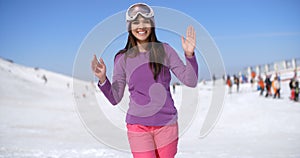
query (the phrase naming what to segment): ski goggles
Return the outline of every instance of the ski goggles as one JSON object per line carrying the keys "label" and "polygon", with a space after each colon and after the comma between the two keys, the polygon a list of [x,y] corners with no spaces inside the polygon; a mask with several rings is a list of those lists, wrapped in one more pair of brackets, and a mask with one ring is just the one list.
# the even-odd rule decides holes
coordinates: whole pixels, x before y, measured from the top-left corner
{"label": "ski goggles", "polygon": [[127,21],[131,21],[137,18],[138,15],[140,15],[146,18],[150,18],[154,17],[154,12],[152,8],[146,4],[144,3],[138,3],[131,5],[127,10],[126,15],[126,19]]}

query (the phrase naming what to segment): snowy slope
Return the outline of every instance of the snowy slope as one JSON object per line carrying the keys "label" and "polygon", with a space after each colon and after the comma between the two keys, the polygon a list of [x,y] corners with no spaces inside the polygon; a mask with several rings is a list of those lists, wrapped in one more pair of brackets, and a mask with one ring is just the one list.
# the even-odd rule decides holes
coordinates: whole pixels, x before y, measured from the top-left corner
{"label": "snowy slope", "polygon": [[[90,95],[96,93],[98,102],[108,103],[100,92],[96,90],[94,85],[88,82],[78,81],[83,88],[81,92],[73,91],[72,78],[41,69],[36,69],[19,65],[0,59],[0,147],[0,157],[17,157],[26,158],[43,157],[52,158],[65,157],[74,158],[78,157],[91,158],[97,157],[106,158],[122,158],[131,157],[130,153],[113,149],[106,146],[95,140],[87,131],[83,125],[76,111],[75,101],[74,97],[81,99],[88,104]],[[196,158],[200,157],[209,158],[263,158],[267,157],[278,158],[300,158],[300,102],[296,103],[288,99],[289,93],[288,82],[282,82],[282,99],[264,98],[248,84],[242,85],[240,92],[238,93],[233,89],[233,93],[226,95],[222,114],[214,129],[207,137],[200,139],[199,136],[200,129],[211,101],[212,90],[212,86],[209,82],[205,85],[199,84],[197,88],[199,95],[199,109],[198,114],[188,130],[181,136],[179,144],[177,158]],[[119,115],[122,108],[106,106],[101,108],[105,111],[110,111],[104,114],[116,124],[120,126],[125,125],[123,117],[113,117]],[[179,105],[181,102],[182,87],[178,87],[174,95],[174,99],[179,110],[183,105]],[[111,138],[118,142],[117,136],[111,135]],[[47,84],[43,78],[44,74],[47,79]]]}
{"label": "snowy slope", "polygon": [[[107,147],[102,145],[93,138],[84,128],[76,112],[74,104],[72,85],[73,79],[68,77],[41,69],[37,70],[33,68],[25,67],[0,59],[0,95],[1,93],[0,102],[0,157],[71,157],[118,157],[117,151],[112,150]],[[47,78],[46,85],[42,77],[44,74]]]}

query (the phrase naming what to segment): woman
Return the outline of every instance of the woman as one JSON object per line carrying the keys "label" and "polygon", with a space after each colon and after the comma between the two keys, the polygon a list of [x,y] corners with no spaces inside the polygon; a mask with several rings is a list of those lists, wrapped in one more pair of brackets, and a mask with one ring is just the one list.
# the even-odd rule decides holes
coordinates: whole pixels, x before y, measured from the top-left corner
{"label": "woman", "polygon": [[125,48],[117,53],[114,60],[114,67],[112,81],[112,85],[106,76],[106,66],[102,58],[98,61],[95,55],[92,61],[91,66],[94,73],[99,79],[98,86],[109,101],[114,105],[118,104],[123,97],[125,85],[127,84],[130,94],[129,108],[126,117],[129,144],[134,158],[151,158],[155,157],[164,158],[172,158],[177,154],[178,135],[177,112],[170,91],[170,82],[171,78],[170,71],[172,71],[179,80],[189,87],[196,87],[198,79],[198,67],[194,52],[196,40],[195,39],[196,35],[193,27],[188,27],[186,33],[186,39],[181,38],[186,60],[186,65],[182,62],[173,48],[167,44],[158,41],[155,31],[154,13],[151,7],[143,3],[138,3],[129,7],[126,13],[127,26],[128,32],[128,39]]}

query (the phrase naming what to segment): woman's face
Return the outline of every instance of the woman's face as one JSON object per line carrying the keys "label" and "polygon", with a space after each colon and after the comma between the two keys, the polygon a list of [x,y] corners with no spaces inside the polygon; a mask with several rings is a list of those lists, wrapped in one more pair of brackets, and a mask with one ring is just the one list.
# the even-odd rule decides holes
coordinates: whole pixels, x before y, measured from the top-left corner
{"label": "woman's face", "polygon": [[131,22],[131,31],[133,35],[137,38],[138,42],[148,42],[148,38],[151,33],[151,23],[150,19],[146,19],[141,16],[138,16],[135,20]]}

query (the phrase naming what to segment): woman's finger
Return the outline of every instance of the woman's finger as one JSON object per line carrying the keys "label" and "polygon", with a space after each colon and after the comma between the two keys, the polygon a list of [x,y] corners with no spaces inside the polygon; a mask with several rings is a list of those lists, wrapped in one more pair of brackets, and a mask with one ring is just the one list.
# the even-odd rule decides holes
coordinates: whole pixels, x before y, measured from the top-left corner
{"label": "woman's finger", "polygon": [[194,29],[191,25],[190,27],[190,37],[193,38],[194,38]]}
{"label": "woman's finger", "polygon": [[185,42],[184,37],[182,35],[181,38],[182,44],[186,43]]}
{"label": "woman's finger", "polygon": [[106,66],[103,59],[101,57],[100,59],[100,63],[103,68],[106,68]]}
{"label": "woman's finger", "polygon": [[100,58],[99,61],[102,65],[104,62],[102,58]]}
{"label": "woman's finger", "polygon": [[189,37],[190,33],[189,26],[186,31],[186,38]]}

